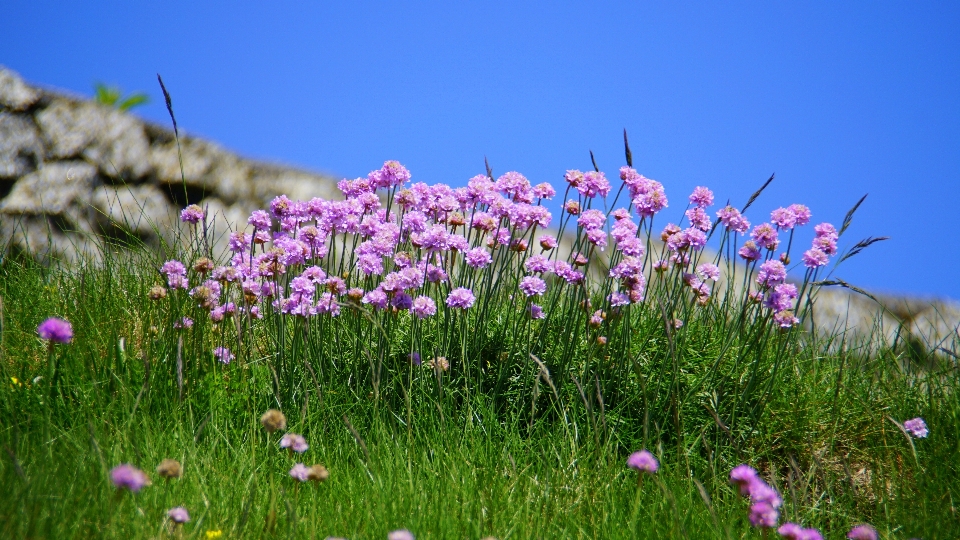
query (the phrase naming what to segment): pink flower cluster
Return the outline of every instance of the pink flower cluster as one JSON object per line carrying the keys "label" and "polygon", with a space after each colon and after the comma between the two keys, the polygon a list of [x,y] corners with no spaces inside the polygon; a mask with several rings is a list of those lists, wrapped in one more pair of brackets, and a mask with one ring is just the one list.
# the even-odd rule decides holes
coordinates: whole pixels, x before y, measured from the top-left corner
{"label": "pink flower cluster", "polygon": [[751,504],[749,511],[749,518],[753,526],[763,528],[771,528],[776,527],[779,517],[779,508],[783,502],[777,491],[760,478],[756,470],[748,465],[742,464],[733,469],[730,474],[730,481],[738,487],[741,494],[750,498]]}
{"label": "pink flower cluster", "polygon": [[[571,286],[599,293],[586,282],[589,265],[611,244],[613,251],[598,264],[608,264],[612,287],[602,292],[606,306],[615,310],[644,301],[649,280],[671,269],[699,305],[708,305],[721,274],[717,264],[697,261],[716,225],[722,224],[731,241],[750,230],[750,221],[729,204],[716,212],[717,224],[707,211],[716,201],[712,190],[698,185],[689,196],[682,227],[669,222],[662,230],[660,247],[650,243],[654,217],[669,205],[663,185],[626,166],[618,171],[630,203],[606,213],[592,206],[612,191],[604,172],[566,171],[565,214],[559,228],[575,224],[575,238],[567,255],[561,257],[556,236],[536,233],[551,225],[553,217],[543,204],[558,193],[548,182],[534,185],[519,172],[508,172],[497,178],[477,174],[462,187],[412,182],[409,170],[392,160],[366,176],[337,183],[345,199],[296,201],[282,195],[248,217],[246,230],[234,231],[229,237],[230,260],[219,266],[204,257],[189,264],[170,259],[159,268],[172,292],[182,289],[216,324],[237,315],[259,320],[267,311],[294,317],[338,317],[345,307],[389,313],[408,312],[412,318],[425,320],[474,307],[477,297],[475,290],[491,290],[490,283],[509,283],[530,319],[542,319],[549,315],[538,302]],[[797,287],[786,282],[788,254],[772,255],[780,245],[779,234],[810,222],[811,213],[805,205],[794,204],[772,211],[769,222],[754,227],[738,254],[748,262],[761,261],[758,267],[751,266],[758,288],[751,297],[771,311],[773,323],[783,328],[796,325]],[[814,246],[806,255],[828,257],[836,252],[836,230],[828,224],[820,224]],[[184,222],[195,224],[205,220],[203,209],[193,204],[182,212]],[[234,357],[228,349],[217,348],[215,357],[226,364]],[[605,316],[589,323],[596,329],[605,324]]]}

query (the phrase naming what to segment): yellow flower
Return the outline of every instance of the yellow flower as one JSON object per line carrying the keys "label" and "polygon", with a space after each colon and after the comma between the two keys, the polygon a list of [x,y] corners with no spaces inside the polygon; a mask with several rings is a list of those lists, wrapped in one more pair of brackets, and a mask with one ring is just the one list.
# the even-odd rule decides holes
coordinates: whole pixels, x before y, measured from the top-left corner
{"label": "yellow flower", "polygon": [[219,530],[207,530],[205,533],[205,538],[209,539],[213,539],[220,538],[223,534],[221,530],[217,529]]}
{"label": "yellow flower", "polygon": [[15,377],[10,377],[12,385],[18,386],[22,386],[22,383]]}

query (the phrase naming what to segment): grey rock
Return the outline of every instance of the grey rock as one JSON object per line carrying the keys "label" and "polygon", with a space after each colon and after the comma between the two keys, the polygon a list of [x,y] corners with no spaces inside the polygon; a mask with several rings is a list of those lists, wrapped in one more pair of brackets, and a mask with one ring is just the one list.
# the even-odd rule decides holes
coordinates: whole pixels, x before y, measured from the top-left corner
{"label": "grey rock", "polygon": [[153,147],[150,156],[150,164],[153,168],[158,181],[163,184],[177,185],[184,181],[188,186],[208,188],[212,186],[212,180],[208,174],[212,168],[217,157],[218,152],[215,146],[198,140],[184,137],[181,141],[180,149],[182,154],[183,174],[181,178],[181,162],[176,142],[172,141],[165,144]]}
{"label": "grey rock", "polygon": [[166,197],[155,185],[137,185],[135,186],[101,186],[94,191],[91,201],[99,226],[105,229],[116,228],[134,233],[147,240],[170,239],[172,229],[171,225],[175,222],[177,213]]}
{"label": "grey rock", "polygon": [[94,180],[97,176],[97,169],[86,162],[78,161],[49,163],[20,179],[9,194],[0,204],[0,212],[11,214],[63,214],[69,206],[90,193]]}
{"label": "grey rock", "polygon": [[102,130],[81,153],[87,160],[98,165],[104,176],[133,180],[147,175],[151,169],[149,155],[149,144],[141,122],[134,117],[111,109],[104,115]]}
{"label": "grey rock", "polygon": [[28,86],[17,73],[0,66],[0,108],[5,108],[15,111],[21,111],[26,109],[33,105],[40,97],[40,92]]}
{"label": "grey rock", "polygon": [[78,102],[65,99],[55,101],[48,107],[36,114],[36,120],[47,143],[47,156],[52,159],[59,159],[77,157],[106,129],[108,109],[92,102]]}
{"label": "grey rock", "polygon": [[10,178],[22,176],[32,171],[37,163],[43,159],[43,149],[37,128],[29,116],[4,112],[0,112],[0,178]]}
{"label": "grey rock", "polygon": [[300,171],[287,169],[265,169],[256,172],[252,181],[253,185],[251,201],[256,203],[260,207],[264,207],[271,200],[278,195],[283,194],[294,200],[309,200],[316,196],[328,199],[342,199],[342,195],[337,189],[335,184],[321,177]]}

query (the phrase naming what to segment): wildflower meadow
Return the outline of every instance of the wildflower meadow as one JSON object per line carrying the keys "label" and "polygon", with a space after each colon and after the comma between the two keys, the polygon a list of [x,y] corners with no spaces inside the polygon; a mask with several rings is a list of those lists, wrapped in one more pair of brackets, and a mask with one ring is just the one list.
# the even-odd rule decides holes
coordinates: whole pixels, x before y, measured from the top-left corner
{"label": "wildflower meadow", "polygon": [[[194,203],[183,208],[174,241],[155,249],[118,239],[104,244],[97,260],[45,266],[13,251],[0,262],[0,538],[757,538],[820,539],[955,538],[960,536],[960,408],[956,360],[863,334],[823,333],[816,323],[818,290],[841,283],[836,268],[880,239],[849,239],[857,203],[846,216],[818,216],[815,200],[767,202],[762,187],[751,196],[716,194],[706,185],[683,195],[635,170],[628,145],[619,172],[559,170],[555,182],[533,182],[518,172],[483,172],[457,186],[426,185],[395,160],[360,178],[339,182],[340,200],[278,198],[229,231],[215,230],[209,210]],[[957,351],[957,338],[938,347]]]}

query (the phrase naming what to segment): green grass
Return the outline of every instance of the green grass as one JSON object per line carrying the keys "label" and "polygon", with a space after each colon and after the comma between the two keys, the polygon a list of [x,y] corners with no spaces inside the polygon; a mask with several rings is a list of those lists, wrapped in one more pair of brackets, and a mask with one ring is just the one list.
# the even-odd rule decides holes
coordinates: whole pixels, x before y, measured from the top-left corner
{"label": "green grass", "polygon": [[[409,318],[396,317],[379,331],[364,312],[346,309],[334,326],[301,328],[270,315],[251,330],[230,366],[214,362],[210,353],[226,333],[200,320],[191,331],[177,335],[169,323],[192,308],[173,294],[159,303],[146,299],[160,263],[143,250],[79,268],[45,268],[16,257],[4,260],[0,279],[3,313],[0,400],[0,536],[7,538],[205,538],[205,531],[221,530],[223,537],[384,538],[388,531],[407,527],[420,538],[759,538],[746,519],[747,504],[726,481],[731,468],[742,462],[755,466],[784,496],[782,516],[840,539],[853,524],[871,522],[885,538],[954,538],[960,529],[954,501],[960,493],[960,414],[956,369],[925,370],[895,349],[872,349],[773,331],[758,340],[719,307],[688,313],[684,328],[667,336],[659,307],[651,303],[628,313],[629,326],[601,350],[586,339],[571,344],[569,321],[580,317],[572,300],[566,317],[529,328],[508,300],[492,302],[482,320],[450,321],[415,329]],[[302,461],[325,464],[332,476],[323,484],[299,484],[286,474],[295,460],[276,447],[280,434],[267,434],[258,424],[260,413],[271,407],[285,410],[291,431],[304,434],[311,445]],[[36,324],[53,314],[72,321],[76,337],[72,344],[55,346],[56,383],[50,386],[47,347],[36,336]],[[124,461],[150,472],[154,483],[136,495],[116,490],[109,481],[109,469]],[[439,380],[428,368],[414,368],[403,360],[411,348],[447,353],[456,368]],[[637,475],[624,466],[627,454],[644,446],[661,458],[661,471],[638,486]],[[930,438],[910,440],[893,422],[922,415],[931,429]],[[152,470],[166,456],[184,463],[182,479],[163,481]],[[192,521],[173,530],[164,513],[178,504],[189,509]],[[177,383],[177,347],[183,361],[183,387]],[[544,360],[548,376],[527,355],[531,350]],[[456,370],[465,357],[475,370]]]}

